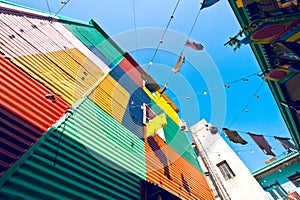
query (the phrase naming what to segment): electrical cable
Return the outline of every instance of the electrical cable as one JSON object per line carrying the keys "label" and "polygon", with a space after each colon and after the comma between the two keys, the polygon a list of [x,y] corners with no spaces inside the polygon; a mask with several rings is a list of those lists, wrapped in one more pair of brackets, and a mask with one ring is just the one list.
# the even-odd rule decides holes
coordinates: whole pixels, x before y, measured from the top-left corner
{"label": "electrical cable", "polygon": [[253,95],[243,109],[232,122],[228,127],[229,128],[239,119],[251,103],[255,98],[256,98],[257,94],[262,87],[264,82],[263,80],[257,89],[254,93]]}
{"label": "electrical cable", "polygon": [[58,10],[54,16],[57,16],[62,9],[71,1],[69,0],[65,1],[67,2],[61,1],[64,2],[60,9]]}
{"label": "electrical cable", "polygon": [[[197,21],[199,17],[201,11],[201,7],[200,7],[197,14],[192,26],[191,30],[190,31],[187,38],[187,42],[189,40],[194,29]],[[184,45],[183,50],[182,48],[181,53],[183,53],[183,52],[186,47],[186,45]]]}
{"label": "electrical cable", "polygon": [[139,60],[139,55],[137,50],[138,48],[138,41],[137,32],[136,17],[135,1],[136,0],[132,0],[133,17],[134,24],[135,36],[135,45],[136,59]]}
{"label": "electrical cable", "polygon": [[163,43],[163,40],[169,27],[171,22],[174,17],[174,15],[180,2],[180,0],[177,0],[177,2],[171,16],[163,33],[161,38],[155,51],[151,59],[151,61],[150,61],[146,70],[147,73],[151,67],[152,64],[159,49],[161,44]]}
{"label": "electrical cable", "polygon": [[46,2],[49,14],[51,15],[51,12],[48,0],[46,0]]}

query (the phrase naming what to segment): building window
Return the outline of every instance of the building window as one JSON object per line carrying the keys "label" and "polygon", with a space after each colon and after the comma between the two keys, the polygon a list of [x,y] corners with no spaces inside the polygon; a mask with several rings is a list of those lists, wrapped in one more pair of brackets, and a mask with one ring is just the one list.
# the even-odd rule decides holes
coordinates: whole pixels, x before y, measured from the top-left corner
{"label": "building window", "polygon": [[282,190],[281,187],[278,187],[274,189],[269,191],[269,193],[272,197],[274,200],[286,199],[286,195],[285,191]]}
{"label": "building window", "polygon": [[300,187],[300,173],[299,172],[295,172],[297,173],[287,178],[297,187]]}
{"label": "building window", "polygon": [[221,172],[223,176],[225,179],[226,180],[233,179],[231,178],[235,177],[235,175],[231,168],[230,168],[228,164],[225,160],[217,164],[217,166]]}

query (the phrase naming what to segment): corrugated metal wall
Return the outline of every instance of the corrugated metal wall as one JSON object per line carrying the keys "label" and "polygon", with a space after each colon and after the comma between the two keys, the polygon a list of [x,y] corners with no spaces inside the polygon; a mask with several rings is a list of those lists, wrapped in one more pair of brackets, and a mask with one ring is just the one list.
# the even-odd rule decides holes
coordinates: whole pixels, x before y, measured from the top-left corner
{"label": "corrugated metal wall", "polygon": [[0,198],[10,197],[30,199],[35,198],[50,199],[48,198],[65,199],[65,198],[76,199],[139,199],[140,191],[140,180],[145,178],[145,163],[144,142],[138,138],[121,125],[91,101],[86,98],[72,113],[67,114],[60,124],[56,125],[57,129],[54,127],[47,133],[45,141],[36,149],[31,157],[23,163],[20,164],[20,168],[8,180],[0,189]]}
{"label": "corrugated metal wall", "polygon": [[146,126],[145,133],[146,131],[145,137],[148,137],[154,134],[165,126],[167,125],[166,115],[163,113],[156,116],[156,117],[149,122]]}
{"label": "corrugated metal wall", "polygon": [[135,67],[132,63],[131,64],[127,58],[123,58],[118,65],[124,70],[124,72],[130,76],[140,88],[143,88],[143,82],[142,75]]}
{"label": "corrugated metal wall", "polygon": [[[158,91],[154,97],[143,85],[141,74],[146,74],[129,54],[124,54],[120,49],[95,22],[91,21],[89,25],[61,18],[61,23],[33,15],[17,14],[1,10],[0,15],[0,34],[1,52],[7,56],[14,65],[2,56],[0,61],[1,69],[5,66],[4,81],[0,86],[5,98],[1,99],[1,134],[4,133],[5,137],[1,142],[1,159],[3,154],[6,160],[0,162],[2,174],[15,162],[14,168],[0,178],[0,198],[52,198],[61,199],[65,198],[76,199],[139,199],[140,191],[140,180],[146,179],[185,199],[213,199],[212,195],[185,134],[179,131],[179,123],[176,106],[165,96],[160,97]],[[153,132],[157,127],[146,127],[143,123],[143,104],[149,105],[155,113],[165,116],[158,122],[164,124],[165,143],[158,135],[145,134],[144,128]],[[81,102],[73,112],[69,112],[50,130],[44,134],[70,107],[68,103],[77,105],[79,100]],[[48,94],[54,94],[58,100],[54,103],[44,97]],[[93,52],[89,60],[89,50]]]}
{"label": "corrugated metal wall", "polygon": [[0,172],[0,176],[18,160],[54,123],[61,117],[62,117],[69,107],[68,104],[58,97],[56,97],[56,101],[52,102],[51,100],[46,99],[46,95],[53,93],[12,64],[9,60],[0,55],[0,92],[1,96],[0,101],[0,129],[1,135]]}
{"label": "corrugated metal wall", "polygon": [[136,136],[119,123],[90,100],[86,99],[75,111],[75,114],[66,123],[66,130],[70,127],[70,133],[64,133],[84,144],[87,149],[102,157],[103,157],[120,167],[129,171],[141,177],[141,178],[145,177],[145,165],[144,142],[142,141]]}
{"label": "corrugated metal wall", "polygon": [[130,94],[117,82],[109,75],[108,75],[103,79],[105,80],[101,81],[97,88],[89,95],[89,98],[111,116],[119,122],[122,123],[122,121],[124,114],[126,110],[126,106],[128,103],[130,96]]}
{"label": "corrugated metal wall", "polygon": [[[174,119],[176,111],[173,110],[169,104],[167,108],[168,109],[165,109],[167,105],[163,105],[163,108],[159,106],[162,104],[168,104],[163,101],[161,102],[160,103],[159,98],[154,98],[152,94],[145,88],[144,87],[144,91],[151,97],[151,108],[155,113],[159,113],[163,111],[167,114],[166,115],[167,124],[164,128],[166,143],[172,147],[178,154],[182,156],[195,167],[201,171],[203,171],[202,170],[197,159],[197,157],[187,137],[186,133],[180,131],[180,128],[178,124],[174,122],[173,117]],[[168,114],[172,114],[173,118]],[[178,119],[177,113],[176,115],[176,119]],[[160,97],[159,93],[157,96]]]}
{"label": "corrugated metal wall", "polygon": [[190,163],[199,170],[201,170],[201,168],[197,159],[197,157],[189,141],[185,132],[180,131],[180,127],[169,117],[167,115],[167,124],[164,128],[166,143],[172,147],[177,153],[183,157]]}
{"label": "corrugated metal wall", "polygon": [[161,96],[159,92],[156,92],[155,98],[147,88],[144,88],[144,90],[154,103],[158,105],[161,109],[163,109],[166,114],[177,124],[179,125],[179,120],[177,112],[174,109],[170,104],[170,102],[163,97],[165,96]]}
{"label": "corrugated metal wall", "polygon": [[168,191],[178,196],[183,199],[201,199],[205,200],[214,199],[213,193],[211,191],[204,175],[183,158],[177,153],[161,139],[158,135],[154,134],[153,136],[149,137],[145,140],[146,160],[147,180],[156,184]]}
{"label": "corrugated metal wall", "polygon": [[63,23],[65,27],[69,30],[80,40],[93,52],[111,68],[118,64],[123,57],[123,53],[119,51],[116,47],[112,45],[109,38],[107,37],[93,26],[94,25],[88,26],[79,24],[71,23],[64,21]]}
{"label": "corrugated metal wall", "polygon": [[147,106],[150,102],[150,98],[146,95],[141,88],[137,87],[131,94],[129,101],[128,100],[126,111],[122,120],[122,124],[141,139],[144,140],[144,132],[143,115],[143,104],[147,104]]}
{"label": "corrugated metal wall", "polygon": [[[65,27],[60,22],[52,21],[51,23],[51,27],[55,28],[60,36],[59,39],[63,39],[61,40],[63,41],[59,40],[59,43],[63,44],[67,42],[69,46],[70,44],[75,47],[70,47],[70,49],[72,49],[76,48],[82,52],[84,56],[88,58],[98,67],[106,74],[110,71],[110,68],[98,57],[91,51],[75,36]],[[85,60],[79,63],[82,63],[90,61],[85,58],[83,59]],[[65,46],[67,45],[62,45]]]}
{"label": "corrugated metal wall", "polygon": [[49,21],[24,16],[16,15],[11,13],[1,12],[0,17],[1,50],[6,56],[10,57],[12,62],[19,66],[33,77],[50,89],[69,103],[73,104],[83,97],[87,90],[94,85],[103,74],[102,70],[92,62],[79,51],[71,45],[66,42],[59,44],[62,39],[57,42],[59,35],[57,31],[53,28],[50,28]]}
{"label": "corrugated metal wall", "polygon": [[117,82],[131,94],[137,89],[139,88],[139,87],[131,77],[127,74],[126,73],[119,65],[116,65],[109,73]]}

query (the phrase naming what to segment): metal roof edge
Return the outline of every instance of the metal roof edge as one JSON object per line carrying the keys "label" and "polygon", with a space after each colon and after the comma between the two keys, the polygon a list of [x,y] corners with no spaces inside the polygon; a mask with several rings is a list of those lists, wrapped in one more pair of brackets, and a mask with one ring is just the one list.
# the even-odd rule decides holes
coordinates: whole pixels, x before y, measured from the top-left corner
{"label": "metal roof edge", "polygon": [[24,6],[10,2],[9,2],[5,0],[0,0],[0,8],[3,9],[7,10],[20,12],[31,15],[43,17],[55,19],[57,20],[58,18],[57,16],[49,14],[49,13],[36,9]]}
{"label": "metal roof edge", "polygon": [[[282,89],[275,83],[267,82],[270,89],[277,105],[284,120],[293,139],[296,145],[296,146],[300,147],[300,132],[297,127],[297,126],[294,121],[289,119],[294,119],[293,114],[292,116],[292,111],[288,108],[283,107],[280,103],[281,101],[285,101],[285,98],[282,93]],[[254,44],[250,44],[252,50],[260,67],[260,69],[265,73],[266,69],[270,68],[269,63],[265,60],[267,60],[266,55],[263,49],[263,45]],[[240,25],[243,26],[247,25],[250,21],[250,19],[248,15],[245,10],[246,9],[238,9],[235,3],[235,0],[228,0],[231,7],[238,20]]]}
{"label": "metal roof edge", "polygon": [[300,155],[300,152],[299,151],[295,151],[291,153],[267,165],[266,165],[263,167],[252,172],[250,173],[254,176],[256,176],[260,174],[265,172],[266,171],[275,167],[283,163]]}
{"label": "metal roof edge", "polygon": [[125,52],[116,44],[114,40],[112,40],[112,38],[98,25],[95,20],[91,19],[89,23],[93,25],[108,41],[124,56],[125,54]]}
{"label": "metal roof edge", "polygon": [[67,22],[69,23],[81,25],[85,26],[89,26],[92,27],[92,25],[88,22],[84,22],[86,21],[79,20],[72,18],[64,16],[58,15],[59,16],[55,16],[57,17],[59,21],[63,22]]}
{"label": "metal roof edge", "polygon": [[12,11],[20,12],[29,15],[43,17],[49,19],[63,21],[71,23],[81,24],[82,25],[90,26],[92,25],[88,22],[78,20],[64,16],[51,14],[47,12],[33,8],[32,8],[14,3],[4,0],[0,0],[0,8],[5,10]]}

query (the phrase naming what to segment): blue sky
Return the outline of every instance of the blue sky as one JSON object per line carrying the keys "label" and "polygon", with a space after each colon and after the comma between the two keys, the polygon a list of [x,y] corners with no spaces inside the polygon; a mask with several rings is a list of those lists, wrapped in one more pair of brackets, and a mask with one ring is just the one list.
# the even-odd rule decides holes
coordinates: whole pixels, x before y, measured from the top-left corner
{"label": "blue sky", "polygon": [[[245,146],[228,142],[229,144],[245,163],[251,171],[263,166],[265,160],[269,158],[259,149],[245,132],[249,132],[271,136],[291,137],[290,136],[268,87],[265,81],[258,93],[259,98],[254,98],[247,108],[248,112],[240,113],[263,81],[259,76],[251,76],[247,82],[239,81],[233,84],[227,89],[223,85],[260,71],[257,63],[249,46],[243,46],[235,52],[228,46],[224,46],[228,39],[239,31],[240,27],[227,1],[222,0],[211,7],[202,10],[191,37],[194,40],[203,44],[205,48],[201,53],[185,48],[184,53],[188,59],[179,74],[173,75],[169,78],[171,68],[176,62],[184,43],[181,39],[186,37],[189,33],[200,6],[200,0],[181,0],[179,4],[163,43],[154,60],[153,65],[148,72],[162,85],[169,80],[169,88],[168,93],[181,110],[181,117],[191,125],[204,118],[218,127],[227,127],[239,116],[238,120],[229,128],[241,131],[240,135],[250,143]],[[150,1],[134,0],[135,7],[135,24],[133,11],[133,0],[91,0],[87,1],[77,0],[71,0],[58,14],[85,21],[94,20],[113,38],[126,50],[130,52],[145,69],[149,62],[159,41],[162,32],[166,26],[177,1],[173,0],[154,0]],[[13,0],[14,3],[43,10],[48,12],[47,1],[36,1]],[[267,141],[276,149],[272,150],[279,156],[284,150],[273,137],[266,137]],[[60,1],[49,0],[49,6],[52,13],[56,13],[62,5]],[[131,39],[124,42],[121,37],[131,35]],[[153,30],[157,35],[150,34]],[[208,91],[207,96],[202,93]]]}

